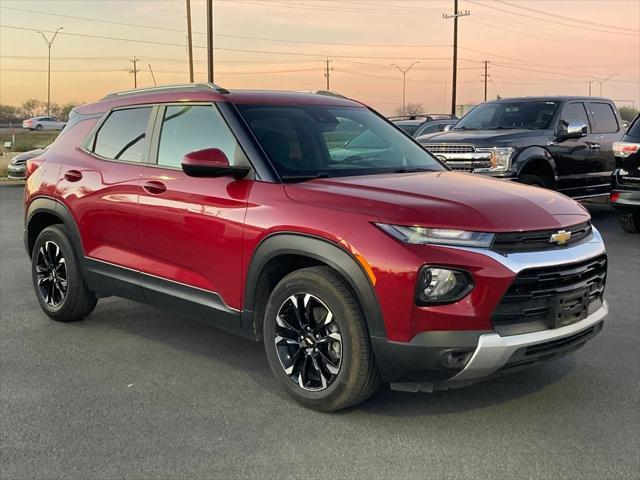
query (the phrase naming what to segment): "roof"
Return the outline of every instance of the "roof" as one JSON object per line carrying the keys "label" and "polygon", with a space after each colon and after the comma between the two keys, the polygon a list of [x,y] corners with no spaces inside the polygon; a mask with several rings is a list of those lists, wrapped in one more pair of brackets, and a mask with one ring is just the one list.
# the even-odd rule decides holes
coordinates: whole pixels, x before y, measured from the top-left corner
{"label": "roof", "polygon": [[611,100],[604,98],[600,97],[582,96],[559,96],[538,96],[518,97],[502,98],[498,100],[493,100],[486,103],[500,103],[511,102],[526,101],[530,102],[539,101],[555,101],[559,102],[573,100],[603,101],[609,102]]}
{"label": "roof", "polygon": [[228,90],[210,83],[169,85],[117,92],[108,94],[98,102],[81,106],[77,108],[78,113],[85,114],[100,113],[115,107],[162,102],[213,101],[222,102],[230,102],[235,104],[288,105],[317,105],[363,107],[361,103],[347,98],[333,92],[322,91],[317,93],[289,92],[283,91],[255,90]]}

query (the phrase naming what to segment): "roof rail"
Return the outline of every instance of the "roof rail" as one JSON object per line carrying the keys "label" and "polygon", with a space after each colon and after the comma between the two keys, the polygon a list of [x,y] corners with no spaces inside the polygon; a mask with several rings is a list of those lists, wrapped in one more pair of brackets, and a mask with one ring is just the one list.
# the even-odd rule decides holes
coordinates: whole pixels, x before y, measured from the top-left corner
{"label": "roof rail", "polygon": [[189,84],[179,84],[150,87],[141,88],[137,89],[118,92],[113,92],[106,95],[100,100],[106,100],[124,97],[148,94],[148,93],[180,91],[213,91],[222,94],[228,94],[229,91],[212,83],[191,83]]}
{"label": "roof rail", "polygon": [[343,95],[333,91],[329,90],[319,90],[314,93],[318,95],[330,96],[345,99],[349,99],[349,98]]}

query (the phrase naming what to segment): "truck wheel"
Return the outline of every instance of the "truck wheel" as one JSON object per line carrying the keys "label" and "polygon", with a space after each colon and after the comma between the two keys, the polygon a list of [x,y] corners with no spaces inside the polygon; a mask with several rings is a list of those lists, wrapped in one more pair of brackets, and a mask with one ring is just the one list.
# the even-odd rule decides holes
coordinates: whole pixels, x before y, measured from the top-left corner
{"label": "truck wheel", "polygon": [[289,394],[300,403],[310,408],[321,411],[335,411],[358,404],[373,394],[380,382],[371,347],[365,322],[357,302],[346,283],[329,267],[310,267],[293,272],[281,280],[273,290],[268,301],[263,324],[264,342],[267,358],[272,371]]}
{"label": "truck wheel", "polygon": [[62,322],[68,322],[80,320],[92,312],[97,302],[96,295],[87,288],[74,251],[64,228],[60,225],[54,225],[44,229],[37,238],[32,252],[32,278],[37,298],[43,311],[54,320]]}
{"label": "truck wheel", "polygon": [[548,184],[544,178],[537,175],[529,174],[524,174],[519,177],[518,180],[520,183],[533,186],[537,186],[543,188],[549,188]]}
{"label": "truck wheel", "polygon": [[621,225],[626,232],[631,233],[640,233],[640,211],[636,211],[629,213],[623,213],[619,214],[619,220]]}
{"label": "truck wheel", "polygon": [[43,126],[41,124],[37,124],[39,125],[36,125],[35,130],[40,131],[44,130],[43,129]]}

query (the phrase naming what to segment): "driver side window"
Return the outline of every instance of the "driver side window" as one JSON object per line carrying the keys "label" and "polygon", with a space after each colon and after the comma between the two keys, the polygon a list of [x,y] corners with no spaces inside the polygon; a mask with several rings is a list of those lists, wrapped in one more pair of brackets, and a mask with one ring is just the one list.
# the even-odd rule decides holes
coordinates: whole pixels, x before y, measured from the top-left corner
{"label": "driver side window", "polygon": [[586,110],[583,103],[579,102],[575,102],[569,104],[565,106],[562,112],[560,122],[560,127],[565,128],[571,123],[578,122],[587,125],[588,132],[590,133],[590,126]]}

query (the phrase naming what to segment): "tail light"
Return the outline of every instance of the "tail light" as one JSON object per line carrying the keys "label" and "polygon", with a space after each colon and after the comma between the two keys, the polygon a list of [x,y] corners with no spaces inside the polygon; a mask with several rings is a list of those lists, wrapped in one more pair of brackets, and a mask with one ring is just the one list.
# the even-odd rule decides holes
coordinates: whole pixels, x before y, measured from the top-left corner
{"label": "tail light", "polygon": [[617,202],[620,195],[620,193],[618,192],[611,192],[610,196],[610,200],[613,202]]}
{"label": "tail light", "polygon": [[25,178],[27,179],[38,169],[42,162],[41,160],[35,159],[30,159],[26,161]]}
{"label": "tail light", "polygon": [[640,149],[640,143],[620,142],[614,142],[613,145],[614,154],[619,157],[626,158],[633,154],[637,153]]}

